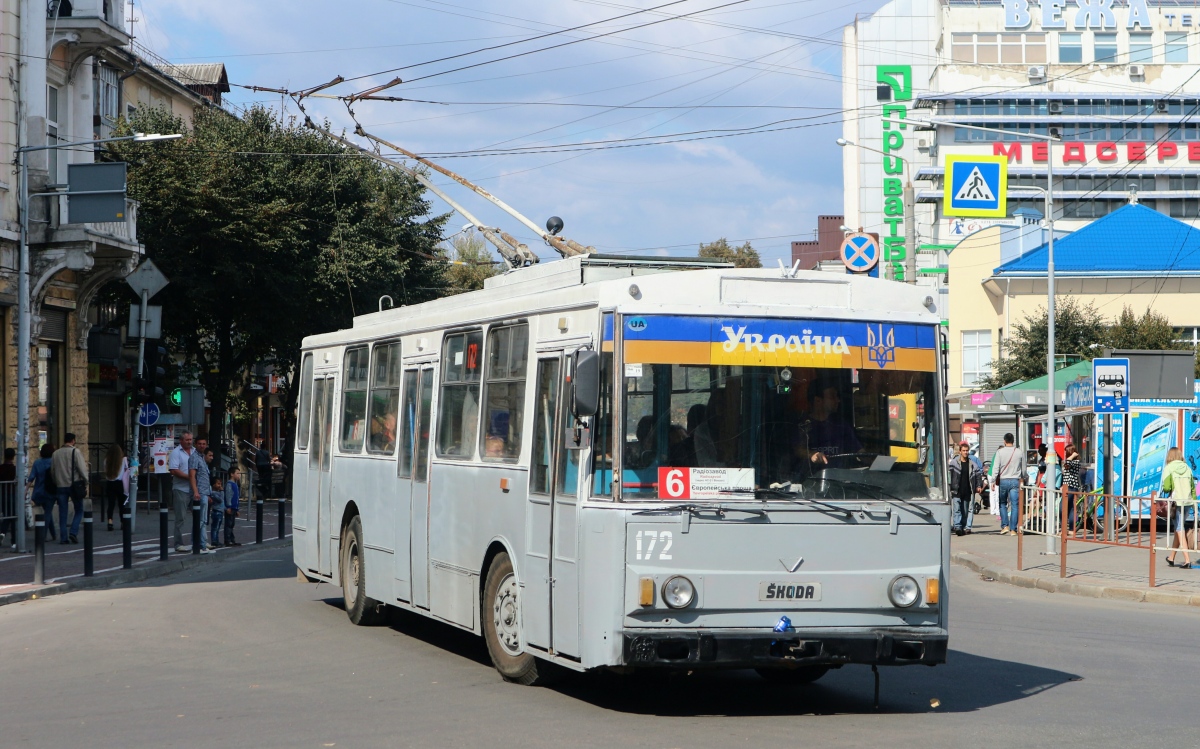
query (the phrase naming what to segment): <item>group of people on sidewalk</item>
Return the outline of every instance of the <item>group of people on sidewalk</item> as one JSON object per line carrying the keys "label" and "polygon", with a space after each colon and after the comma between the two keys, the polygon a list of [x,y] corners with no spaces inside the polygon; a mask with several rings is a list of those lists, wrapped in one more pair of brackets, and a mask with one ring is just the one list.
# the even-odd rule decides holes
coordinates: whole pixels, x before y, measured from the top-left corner
{"label": "group of people on sidewalk", "polygon": [[[77,544],[84,511],[84,501],[90,492],[89,471],[86,459],[76,445],[76,436],[66,432],[63,445],[57,449],[49,442],[40,448],[39,457],[31,466],[27,482],[31,492],[31,503],[42,508],[48,540],[58,540],[60,544]],[[101,515],[106,522],[108,530],[113,530],[113,519],[118,507],[124,507],[128,501],[129,475],[129,464],[120,445],[111,445],[107,453],[105,463],[105,495]],[[5,454],[6,462],[16,454],[10,447]],[[58,509],[58,525],[54,521],[54,508]]]}
{"label": "group of people on sidewalk", "polygon": [[[950,487],[954,502],[952,523],[954,534],[961,536],[972,532],[975,501],[982,495],[985,484],[993,487],[991,495],[998,504],[1002,535],[1015,534],[1018,529],[1020,492],[1021,485],[1026,479],[1027,459],[1023,451],[1016,447],[1014,434],[1008,432],[1004,437],[1004,445],[994,453],[987,476],[978,458],[971,454],[968,442],[959,443],[957,455],[951,458],[949,467]],[[1045,480],[1046,464],[1045,457],[1047,452],[1044,445],[1039,449],[1038,474],[1037,483],[1042,484]],[[1075,461],[1073,470],[1068,464],[1068,472],[1074,470],[1075,482],[1079,481],[1079,459],[1072,449],[1066,459]],[[1062,467],[1056,467],[1055,488],[1061,488],[1064,473]]]}
{"label": "group of people on sidewalk", "polygon": [[235,537],[234,529],[240,510],[240,470],[236,465],[232,467],[225,481],[211,476],[214,453],[205,439],[194,440],[192,432],[183,432],[180,443],[170,454],[168,468],[172,478],[172,501],[174,516],[174,540],[176,552],[190,554],[191,548],[183,545],[183,530],[185,518],[191,515],[193,503],[200,505],[200,541],[201,553],[215,553],[215,548],[223,546],[240,546]]}

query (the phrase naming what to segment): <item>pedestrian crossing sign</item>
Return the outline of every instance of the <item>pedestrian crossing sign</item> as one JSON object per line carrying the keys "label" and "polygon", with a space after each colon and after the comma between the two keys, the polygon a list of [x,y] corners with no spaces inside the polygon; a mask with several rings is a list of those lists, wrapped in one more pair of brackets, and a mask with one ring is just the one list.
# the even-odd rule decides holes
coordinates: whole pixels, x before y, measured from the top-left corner
{"label": "pedestrian crossing sign", "polygon": [[976,155],[946,155],[945,164],[943,215],[948,216],[983,218],[1004,218],[1007,214],[1007,173],[1008,161],[1005,155],[988,156]]}

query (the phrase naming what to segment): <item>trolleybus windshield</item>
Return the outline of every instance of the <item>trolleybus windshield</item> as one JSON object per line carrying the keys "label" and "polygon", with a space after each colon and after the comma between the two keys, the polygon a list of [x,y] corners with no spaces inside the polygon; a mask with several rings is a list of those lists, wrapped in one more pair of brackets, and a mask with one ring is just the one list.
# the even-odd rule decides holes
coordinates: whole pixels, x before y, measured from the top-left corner
{"label": "trolleybus windshield", "polygon": [[829,497],[941,499],[942,430],[936,376],[936,333],[931,326],[837,321],[649,316],[626,320],[623,331],[622,398],[620,438],[622,495],[625,500],[666,499],[731,499],[776,485],[842,487]]}

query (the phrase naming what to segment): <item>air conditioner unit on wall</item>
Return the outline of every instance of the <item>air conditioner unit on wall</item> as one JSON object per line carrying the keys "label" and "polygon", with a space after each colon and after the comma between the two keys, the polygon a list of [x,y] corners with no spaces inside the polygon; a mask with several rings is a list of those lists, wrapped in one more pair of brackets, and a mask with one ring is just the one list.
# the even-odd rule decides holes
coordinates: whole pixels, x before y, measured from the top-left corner
{"label": "air conditioner unit on wall", "polygon": [[1051,114],[1061,114],[1063,110],[1062,102],[1057,100],[1052,100],[1048,102],[1048,112]]}
{"label": "air conditioner unit on wall", "polygon": [[1029,80],[1035,80],[1044,79],[1046,73],[1045,66],[1029,66],[1027,73]]}
{"label": "air conditioner unit on wall", "polygon": [[1141,64],[1132,64],[1128,66],[1128,72],[1130,77],[1144,77],[1145,73],[1145,67]]}
{"label": "air conditioner unit on wall", "polygon": [[1167,113],[1168,109],[1168,102],[1165,100],[1157,100],[1155,103],[1155,108],[1157,113]]}

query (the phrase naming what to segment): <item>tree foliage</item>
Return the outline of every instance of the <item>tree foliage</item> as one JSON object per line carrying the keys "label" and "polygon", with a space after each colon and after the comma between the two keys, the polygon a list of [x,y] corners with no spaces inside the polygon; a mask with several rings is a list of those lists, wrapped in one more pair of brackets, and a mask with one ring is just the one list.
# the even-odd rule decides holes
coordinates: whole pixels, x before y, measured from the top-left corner
{"label": "tree foliage", "polygon": [[762,267],[760,256],[748,241],[741,245],[736,247],[731,246],[725,237],[710,243],[701,243],[699,247],[699,258],[710,258],[732,263],[737,267],[744,268],[757,268]]}
{"label": "tree foliage", "polygon": [[482,289],[485,280],[499,273],[499,267],[495,259],[488,250],[485,240],[477,232],[471,232],[457,234],[449,240],[449,254],[453,262],[447,270],[448,292],[459,293]]}
{"label": "tree foliage", "polygon": [[[1114,320],[1107,320],[1093,304],[1080,304],[1074,297],[1056,298],[1055,333],[1055,359],[1069,363],[1090,359],[1103,354],[1103,349],[1179,350],[1190,348],[1187,344],[1177,341],[1175,332],[1165,316],[1148,309],[1140,317],[1127,305]],[[993,374],[980,382],[980,387],[986,390],[997,389],[1016,381],[1032,379],[1046,375],[1047,359],[1047,310],[1041,307],[1015,326],[1002,345],[1001,358],[992,365]]]}
{"label": "tree foliage", "polygon": [[138,229],[147,252],[172,283],[153,300],[163,306],[164,335],[199,378],[212,405],[210,430],[219,432],[227,409],[236,404],[249,367],[270,362],[286,371],[298,362],[303,337],[351,325],[353,315],[375,310],[381,294],[410,305],[437,296],[445,285],[445,263],[436,251],[445,217],[432,216],[421,187],[410,177],[355,154],[337,142],[265,108],[253,108],[240,119],[212,108],[197,110],[191,128],[162,109],[139,109],[127,128],[138,132],[184,133],[182,140],[151,144],[116,143],[117,156],[129,162],[129,194],[140,203]]}

